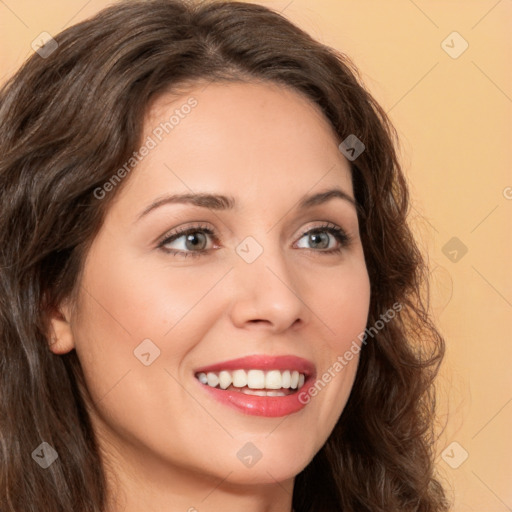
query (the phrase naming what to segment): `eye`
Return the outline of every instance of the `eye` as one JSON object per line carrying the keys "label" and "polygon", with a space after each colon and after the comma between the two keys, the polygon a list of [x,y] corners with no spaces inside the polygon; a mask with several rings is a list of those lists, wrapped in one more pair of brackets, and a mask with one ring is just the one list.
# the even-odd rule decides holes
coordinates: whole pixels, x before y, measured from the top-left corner
{"label": "eye", "polygon": [[159,243],[158,247],[167,252],[174,255],[178,255],[186,257],[189,255],[198,256],[212,249],[207,247],[208,241],[208,237],[213,237],[215,233],[208,226],[193,226],[188,228],[179,229],[168,235]]}
{"label": "eye", "polygon": [[[180,228],[172,232],[165,235],[162,241],[158,244],[158,248],[174,256],[179,256],[186,257],[190,255],[194,257],[204,255],[217,246],[212,246],[208,247],[208,238],[213,237],[217,240],[214,231],[208,227],[203,225],[198,225],[185,228]],[[304,232],[295,246],[299,248],[303,248],[324,254],[329,254],[338,253],[350,244],[351,239],[343,229],[331,223],[315,227]],[[304,238],[307,244],[311,244],[311,247],[304,246],[301,242]]]}
{"label": "eye", "polygon": [[[303,233],[299,241],[305,238],[306,244],[310,243],[313,247],[305,247],[302,245],[298,245],[299,247],[308,249],[319,250],[316,252],[329,253],[338,253],[350,243],[350,238],[343,229],[333,224],[328,223],[322,226],[315,227]],[[334,241],[334,246],[330,243]],[[336,247],[336,241],[338,244]]]}

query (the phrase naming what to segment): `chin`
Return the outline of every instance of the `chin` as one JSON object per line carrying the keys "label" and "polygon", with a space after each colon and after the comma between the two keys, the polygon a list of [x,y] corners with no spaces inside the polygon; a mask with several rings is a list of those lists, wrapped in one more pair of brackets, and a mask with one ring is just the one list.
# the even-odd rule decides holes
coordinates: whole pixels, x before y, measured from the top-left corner
{"label": "chin", "polygon": [[[233,473],[230,477],[230,481],[239,483],[268,484],[292,479],[304,469],[310,462],[315,454],[313,447],[307,447],[305,443],[299,441],[290,445],[279,448],[276,444],[277,439],[270,443],[262,437],[261,442],[254,438],[254,446],[249,442],[237,451],[237,459],[235,464],[231,464]],[[262,448],[256,451],[256,445]],[[255,452],[251,460],[251,451]]]}

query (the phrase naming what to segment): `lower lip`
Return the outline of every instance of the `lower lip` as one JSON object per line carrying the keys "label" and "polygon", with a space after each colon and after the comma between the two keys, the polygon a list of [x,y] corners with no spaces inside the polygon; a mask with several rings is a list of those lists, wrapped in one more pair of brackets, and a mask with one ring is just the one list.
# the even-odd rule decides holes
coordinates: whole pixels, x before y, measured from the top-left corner
{"label": "lower lip", "polygon": [[224,390],[203,384],[195,379],[201,387],[215,399],[220,402],[236,409],[245,414],[268,417],[280,417],[289,415],[297,412],[303,409],[307,404],[299,401],[300,393],[308,389],[312,379],[309,376],[302,387],[292,394],[278,397],[249,395],[239,391],[229,390]]}

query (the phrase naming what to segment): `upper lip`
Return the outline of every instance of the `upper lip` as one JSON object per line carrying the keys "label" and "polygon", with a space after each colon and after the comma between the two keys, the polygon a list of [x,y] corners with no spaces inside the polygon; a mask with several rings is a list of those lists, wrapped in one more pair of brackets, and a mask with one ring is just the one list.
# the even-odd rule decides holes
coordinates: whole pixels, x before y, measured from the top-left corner
{"label": "upper lip", "polygon": [[311,362],[303,358],[292,355],[283,355],[279,356],[265,355],[252,355],[248,356],[216,363],[208,366],[204,366],[196,369],[195,373],[219,372],[223,370],[252,369],[257,369],[266,371],[275,370],[296,370],[308,377],[315,375],[315,365]]}

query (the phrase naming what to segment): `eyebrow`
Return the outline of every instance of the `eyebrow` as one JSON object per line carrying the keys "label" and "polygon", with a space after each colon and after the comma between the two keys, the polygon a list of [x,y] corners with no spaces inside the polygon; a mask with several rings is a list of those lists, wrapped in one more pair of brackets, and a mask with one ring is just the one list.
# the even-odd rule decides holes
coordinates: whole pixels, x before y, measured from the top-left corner
{"label": "eyebrow", "polygon": [[[182,194],[167,195],[157,199],[145,208],[137,217],[136,222],[156,209],[162,206],[170,204],[189,204],[200,207],[216,210],[229,210],[235,208],[236,202],[235,197],[216,194],[202,193],[188,193]],[[336,198],[344,200],[348,202],[357,209],[357,204],[354,198],[341,189],[331,189],[311,195],[302,197],[299,201],[297,208],[301,210],[307,209],[324,203]]]}

